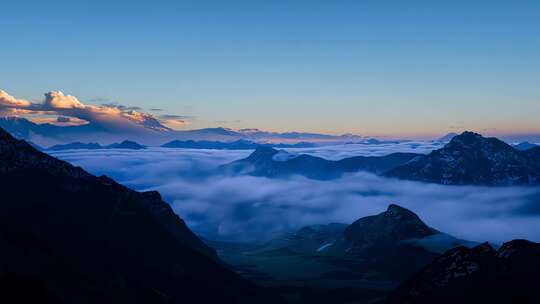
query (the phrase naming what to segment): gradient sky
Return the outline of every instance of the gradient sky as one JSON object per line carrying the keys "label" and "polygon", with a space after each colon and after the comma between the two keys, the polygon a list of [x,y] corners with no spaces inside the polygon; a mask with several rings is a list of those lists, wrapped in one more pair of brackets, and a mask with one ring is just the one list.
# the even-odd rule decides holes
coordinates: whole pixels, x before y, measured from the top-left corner
{"label": "gradient sky", "polygon": [[19,1],[5,1],[1,4],[0,33],[3,43],[0,52],[0,87],[16,97],[39,101],[46,91],[61,90],[87,103],[115,102],[131,106],[163,109],[166,113],[193,116],[190,128],[221,126],[236,128],[251,127],[280,131],[290,130],[335,133],[351,132],[366,135],[419,136],[471,129],[487,134],[540,133],[540,1],[382,1],[113,1]]}

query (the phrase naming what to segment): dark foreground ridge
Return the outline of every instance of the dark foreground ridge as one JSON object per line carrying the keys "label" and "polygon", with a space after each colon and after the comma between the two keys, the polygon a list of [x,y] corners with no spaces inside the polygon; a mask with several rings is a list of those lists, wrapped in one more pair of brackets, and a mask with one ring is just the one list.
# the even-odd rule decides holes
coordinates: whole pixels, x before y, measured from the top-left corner
{"label": "dark foreground ridge", "polygon": [[504,244],[498,251],[486,243],[473,248],[458,247],[448,251],[424,268],[421,272],[402,284],[390,298],[388,303],[495,303],[540,303],[540,295],[538,288],[538,276],[540,272],[540,244],[524,240],[514,240]]}
{"label": "dark foreground ridge", "polygon": [[0,183],[2,191],[0,206],[0,297],[3,303],[175,303],[254,303],[272,299],[251,284],[224,267],[213,250],[197,238],[156,192],[137,192],[123,186],[104,176],[96,177],[79,168],[37,151],[26,142],[15,139],[0,128]]}

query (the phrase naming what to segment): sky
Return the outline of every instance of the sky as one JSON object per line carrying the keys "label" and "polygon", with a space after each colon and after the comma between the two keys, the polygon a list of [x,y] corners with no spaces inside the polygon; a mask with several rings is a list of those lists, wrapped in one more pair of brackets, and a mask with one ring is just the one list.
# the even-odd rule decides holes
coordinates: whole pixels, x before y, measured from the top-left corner
{"label": "sky", "polygon": [[331,133],[351,133],[374,136],[430,136],[470,129],[489,135],[540,133],[540,17],[540,3],[536,1],[396,1],[57,1],[20,1],[1,3],[0,34],[4,42],[0,52],[0,88],[14,96],[36,102],[42,101],[44,92],[60,90],[88,104],[114,103],[141,108],[156,115],[170,114],[184,117],[190,122],[180,128],[197,128],[221,126],[235,128],[257,128],[274,131],[305,131]]}

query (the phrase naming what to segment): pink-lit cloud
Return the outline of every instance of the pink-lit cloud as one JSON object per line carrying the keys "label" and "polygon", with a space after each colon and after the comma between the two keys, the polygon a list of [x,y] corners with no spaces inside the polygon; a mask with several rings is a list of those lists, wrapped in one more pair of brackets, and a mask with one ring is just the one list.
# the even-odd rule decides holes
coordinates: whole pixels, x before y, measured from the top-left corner
{"label": "pink-lit cloud", "polygon": [[21,99],[18,99],[10,95],[5,91],[4,90],[0,90],[0,108],[7,107],[11,107],[15,108],[22,107],[27,107],[31,105],[29,101]]}
{"label": "pink-lit cloud", "polygon": [[111,130],[126,131],[137,129],[141,129],[159,131],[167,131],[187,125],[188,121],[185,117],[168,115],[162,118],[154,116],[150,114],[134,110],[134,108],[111,104],[103,105],[89,105],[82,102],[74,96],[65,94],[60,91],[52,91],[45,94],[45,100],[41,103],[33,103],[29,101],[11,96],[6,92],[0,89],[0,116],[23,116],[37,123],[43,123],[45,122],[60,125],[78,125],[86,123],[92,123]]}

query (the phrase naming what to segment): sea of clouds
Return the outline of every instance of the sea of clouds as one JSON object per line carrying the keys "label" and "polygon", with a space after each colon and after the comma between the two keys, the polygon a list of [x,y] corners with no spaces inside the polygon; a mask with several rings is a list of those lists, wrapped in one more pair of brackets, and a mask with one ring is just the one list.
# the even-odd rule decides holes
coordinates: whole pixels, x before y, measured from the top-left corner
{"label": "sea of clouds", "polygon": [[[360,172],[329,181],[317,181],[298,176],[285,179],[272,179],[248,176],[226,176],[215,174],[214,169],[218,166],[247,156],[253,151],[150,148],[142,151],[126,150],[73,150],[50,153],[55,156],[80,166],[97,175],[105,174],[137,190],[158,190],[163,197],[196,233],[210,239],[245,241],[252,240],[265,240],[284,232],[292,231],[306,225],[335,222],[350,223],[359,218],[384,211],[390,203],[396,203],[415,211],[429,226],[464,239],[499,243],[520,237],[540,242],[540,189],[521,187],[497,187],[445,186],[390,179]],[[440,145],[432,142],[408,142],[408,143],[374,145],[355,144],[301,149],[287,149],[292,153],[307,153],[329,159],[337,159],[359,155],[382,155],[397,151],[427,153]]]}

